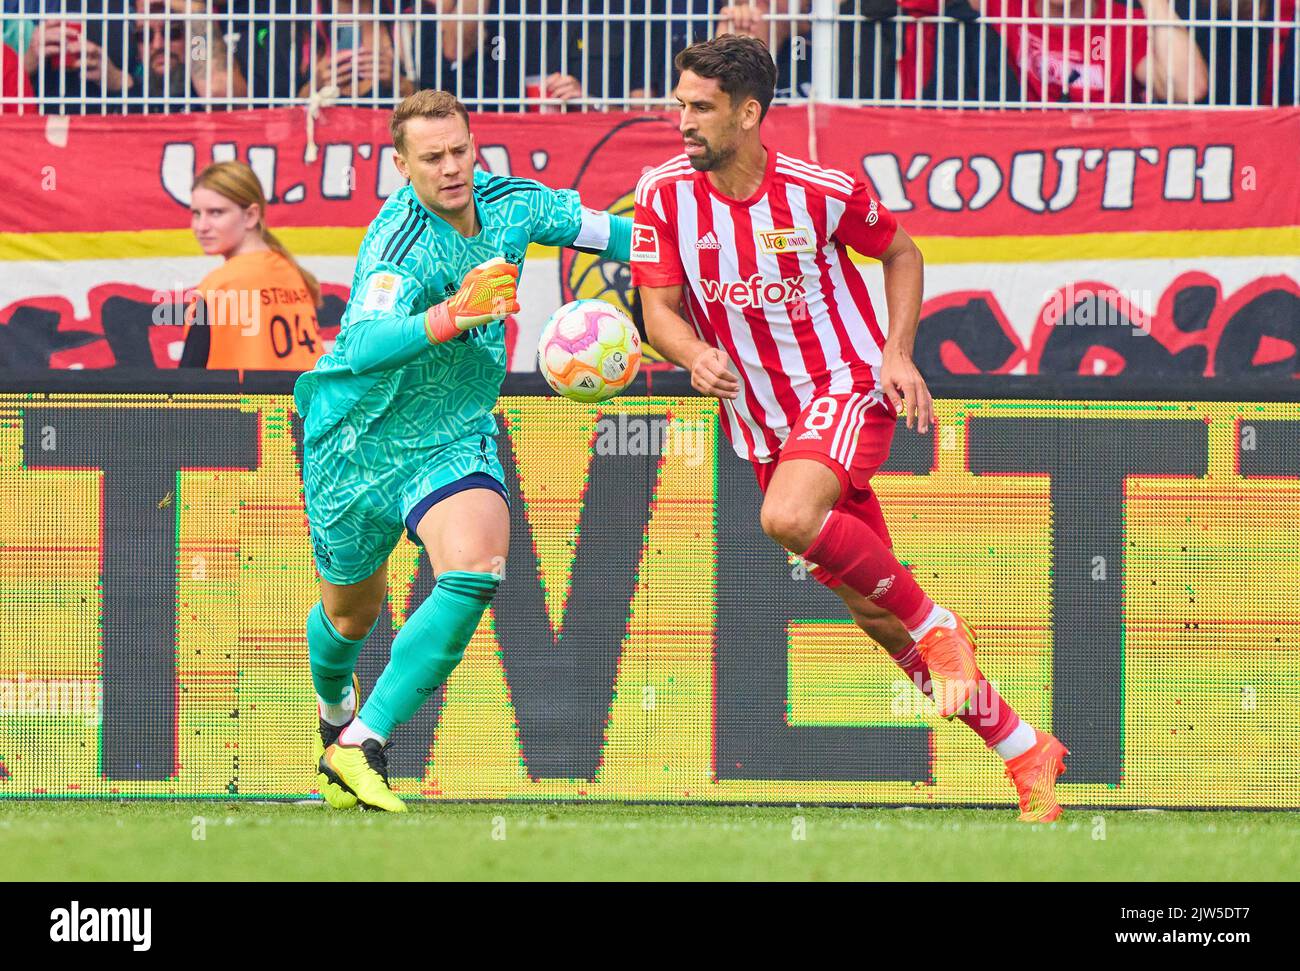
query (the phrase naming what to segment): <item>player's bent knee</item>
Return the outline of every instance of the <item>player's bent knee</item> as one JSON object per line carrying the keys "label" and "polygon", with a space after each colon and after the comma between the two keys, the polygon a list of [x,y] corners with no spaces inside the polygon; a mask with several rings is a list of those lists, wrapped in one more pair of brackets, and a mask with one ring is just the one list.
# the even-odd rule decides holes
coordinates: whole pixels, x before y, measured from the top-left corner
{"label": "player's bent knee", "polygon": [[824,514],[821,510],[791,502],[769,499],[764,502],[760,512],[760,524],[766,535],[787,549],[797,553],[804,553],[816,540]]}
{"label": "player's bent knee", "polygon": [[356,640],[366,637],[375,624],[382,608],[382,603],[374,605],[350,606],[343,608],[336,608],[337,612],[327,611],[327,616],[334,629],[343,637],[350,640]]}

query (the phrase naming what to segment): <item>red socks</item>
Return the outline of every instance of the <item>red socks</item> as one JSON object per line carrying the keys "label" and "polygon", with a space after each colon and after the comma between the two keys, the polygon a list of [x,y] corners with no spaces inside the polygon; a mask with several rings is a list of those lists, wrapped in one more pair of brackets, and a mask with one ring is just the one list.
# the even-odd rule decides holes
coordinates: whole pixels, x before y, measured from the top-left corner
{"label": "red socks", "polygon": [[907,623],[912,618],[924,619],[933,604],[913,578],[910,571],[899,562],[890,549],[873,530],[859,519],[833,510],[826,520],[816,540],[804,554],[804,558],[823,568],[854,590],[862,594]]}
{"label": "red socks", "polygon": [[[993,748],[1012,734],[1020,722],[1018,715],[989,682],[981,678],[969,708],[956,716],[979,736],[989,748]],[[902,654],[890,657],[908,676],[911,681],[928,696],[932,696],[929,670],[913,643]]]}
{"label": "red socks", "polygon": [[[933,603],[874,530],[857,518],[832,510],[816,540],[803,556],[899,618],[906,627],[915,628],[933,610]],[[991,748],[1008,738],[1020,723],[1019,717],[987,680],[981,679],[969,709],[956,717],[968,726]],[[927,696],[931,695],[930,672],[913,644],[892,659]]]}

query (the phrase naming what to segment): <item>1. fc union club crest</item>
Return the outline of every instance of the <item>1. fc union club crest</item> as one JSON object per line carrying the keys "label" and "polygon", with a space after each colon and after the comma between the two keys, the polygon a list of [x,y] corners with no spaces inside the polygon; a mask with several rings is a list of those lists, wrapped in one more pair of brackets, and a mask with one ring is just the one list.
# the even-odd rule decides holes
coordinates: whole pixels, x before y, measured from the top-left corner
{"label": "1. fc union club crest", "polygon": [[795,227],[793,228],[777,228],[770,230],[759,230],[755,233],[759,251],[765,254],[778,255],[789,253],[811,253],[816,249],[814,232],[808,227]]}

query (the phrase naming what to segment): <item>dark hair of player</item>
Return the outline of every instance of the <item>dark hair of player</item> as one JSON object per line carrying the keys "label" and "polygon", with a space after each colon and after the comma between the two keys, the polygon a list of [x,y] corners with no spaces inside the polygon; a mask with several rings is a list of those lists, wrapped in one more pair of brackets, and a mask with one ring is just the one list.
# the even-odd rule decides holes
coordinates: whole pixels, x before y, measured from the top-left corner
{"label": "dark hair of player", "polygon": [[722,34],[710,40],[694,43],[677,54],[674,63],[679,72],[688,70],[702,78],[718,80],[722,91],[728,95],[734,110],[750,97],[759,102],[761,110],[760,119],[765,116],[773,99],[777,76],[776,66],[766,45],[756,38],[733,34]]}
{"label": "dark hair of player", "polygon": [[448,118],[457,113],[464,121],[468,131],[469,119],[467,108],[452,94],[443,90],[424,89],[408,96],[395,109],[390,119],[390,132],[394,146],[401,155],[404,151],[404,125],[407,120],[417,117],[432,118]]}

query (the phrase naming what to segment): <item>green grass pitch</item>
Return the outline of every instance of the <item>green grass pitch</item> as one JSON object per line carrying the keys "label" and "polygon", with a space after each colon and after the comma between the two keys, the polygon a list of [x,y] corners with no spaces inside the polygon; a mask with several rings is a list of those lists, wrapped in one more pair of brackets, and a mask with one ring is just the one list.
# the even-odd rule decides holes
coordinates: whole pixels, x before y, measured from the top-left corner
{"label": "green grass pitch", "polygon": [[1052,826],[1019,824],[1011,811],[955,809],[869,809],[777,807],[508,804],[415,804],[406,816],[331,811],[319,804],[265,804],[218,802],[0,802],[0,880],[337,880],[342,869],[358,880],[998,880],[1295,880],[1300,874],[1300,813],[1072,811]]}

